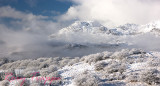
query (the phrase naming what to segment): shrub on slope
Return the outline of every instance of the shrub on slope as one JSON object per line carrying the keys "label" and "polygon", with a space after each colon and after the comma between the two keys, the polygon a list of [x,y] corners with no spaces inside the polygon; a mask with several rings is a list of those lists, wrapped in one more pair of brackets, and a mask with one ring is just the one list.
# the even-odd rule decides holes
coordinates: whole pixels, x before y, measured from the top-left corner
{"label": "shrub on slope", "polygon": [[97,77],[93,75],[87,73],[87,74],[80,75],[75,78],[74,81],[76,85],[77,86],[100,86],[99,83],[100,83],[100,79]]}

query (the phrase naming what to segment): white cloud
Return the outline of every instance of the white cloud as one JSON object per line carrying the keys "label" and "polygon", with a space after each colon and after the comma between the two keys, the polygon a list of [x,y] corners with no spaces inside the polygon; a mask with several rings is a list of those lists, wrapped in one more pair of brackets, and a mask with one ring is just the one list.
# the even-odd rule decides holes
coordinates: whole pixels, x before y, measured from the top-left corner
{"label": "white cloud", "polygon": [[0,7],[0,18],[6,18],[4,17],[8,18],[21,19],[26,20],[39,19],[44,19],[48,17],[45,16],[40,16],[42,15],[37,16],[32,14],[33,13],[25,13],[20,11],[14,10],[16,9],[9,7],[11,6],[3,6],[5,7]]}
{"label": "white cloud", "polygon": [[73,0],[71,1],[76,4],[71,7],[70,7],[66,13],[60,17],[62,21],[63,20],[71,20],[75,19],[84,20],[94,20],[99,21],[105,25],[110,26],[120,25],[122,24],[129,23],[144,24],[155,20],[160,19],[160,1],[158,0]]}
{"label": "white cloud", "polygon": [[[9,6],[4,6],[6,7],[0,7],[0,48],[0,55],[1,57],[6,56],[11,56],[16,55],[21,57],[22,56],[38,57],[44,55],[49,55],[47,54],[54,55],[50,52],[54,50],[53,49],[51,46],[50,42],[48,39],[48,34],[49,36],[52,32],[53,33],[60,28],[61,28],[61,26],[58,22],[54,22],[50,20],[48,20],[48,17],[40,15],[35,15],[31,13],[27,13],[19,11]],[[5,19],[7,19],[7,23],[6,24]],[[8,20],[9,17],[9,22]]]}
{"label": "white cloud", "polygon": [[37,33],[46,34],[47,34],[47,35],[52,33],[60,27],[59,23],[48,20],[46,20],[50,18],[49,17],[40,15],[35,15],[31,13],[27,13],[19,11],[18,11],[15,9],[9,6],[3,6],[5,7],[0,7],[0,18],[8,18],[13,19],[15,20],[10,20],[11,25],[15,26],[15,28],[13,27],[10,28],[18,29],[18,28],[25,31],[29,31]]}

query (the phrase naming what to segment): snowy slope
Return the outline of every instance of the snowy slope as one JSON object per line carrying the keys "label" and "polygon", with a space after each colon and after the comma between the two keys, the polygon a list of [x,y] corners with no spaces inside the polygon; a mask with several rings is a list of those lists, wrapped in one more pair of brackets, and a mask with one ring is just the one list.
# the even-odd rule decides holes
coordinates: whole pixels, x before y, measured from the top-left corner
{"label": "snowy slope", "polygon": [[[52,82],[53,86],[149,86],[147,85],[155,86],[159,86],[160,84],[160,52],[146,52],[142,50],[138,49],[121,49],[123,50],[113,52],[109,52],[107,51],[99,53],[87,55],[80,58],[67,58],[69,57],[61,58],[57,57],[51,58],[40,58],[36,60],[23,60],[15,62],[9,63],[1,67],[2,68],[6,69],[5,66],[8,69],[16,69],[16,72],[18,72],[18,68],[24,67],[27,69],[23,69],[23,70],[27,70],[27,76],[20,80],[16,79],[12,80],[8,82],[9,86],[17,86],[22,83],[23,80],[25,80],[25,84],[29,84],[32,86],[46,86],[50,85],[51,80],[46,77],[61,77],[61,80],[57,81],[58,80],[53,80]],[[35,72],[35,70],[39,72],[40,72],[40,76],[36,76],[32,78],[32,76],[29,77],[30,74]],[[0,83],[1,84],[6,83],[5,80],[1,82]],[[47,63],[49,65],[45,67],[44,67]],[[0,72],[3,73],[3,71]]]}
{"label": "snowy slope", "polygon": [[[110,85],[117,86],[149,86],[145,83],[147,83],[147,81],[141,81],[142,77],[146,77],[144,76],[142,75],[148,72],[148,71],[152,72],[155,70],[156,70],[160,71],[159,64],[160,66],[160,63],[158,63],[160,60],[160,53],[158,52],[151,52],[145,53],[142,57],[142,54],[138,53],[140,51],[134,51],[133,50],[134,54],[129,54],[131,55],[127,56],[128,60],[128,62],[124,62],[124,64],[126,67],[125,72],[124,70],[123,74],[118,74],[120,73],[112,70],[117,67],[121,69],[121,65],[123,61],[122,61],[119,59],[115,59],[116,57],[113,59],[109,59],[109,58],[104,60],[100,60],[99,62],[94,63],[94,61],[90,64],[91,63],[80,62],[75,64],[71,66],[66,66],[59,70],[60,71],[62,71],[62,77],[65,77],[69,83],[66,83],[65,86],[77,86],[76,83],[76,79],[82,77],[83,74],[87,74],[87,72],[90,76],[94,76],[99,77],[100,80],[101,78],[101,83],[103,83],[99,86],[106,86]],[[106,72],[107,71],[111,70],[109,69],[110,67],[107,67],[108,69],[103,68],[106,66],[102,65],[98,65],[98,64],[102,63],[111,64],[107,66],[110,66],[111,66],[112,69],[110,69],[114,72],[110,73]],[[125,74],[126,79],[121,79],[121,75]],[[101,71],[97,71],[96,67],[102,67]],[[116,55],[120,54],[120,52],[116,52],[112,55],[118,54]],[[88,58],[89,61],[89,56],[85,56],[84,60]],[[159,86],[158,84],[152,83],[151,83],[152,85],[155,84],[154,86]],[[160,83],[160,75],[159,77],[158,75],[159,79],[156,80]],[[85,83],[90,83],[86,81],[84,81],[82,82]],[[121,54],[126,54],[123,52],[121,52]],[[117,65],[116,67],[116,64],[121,64],[119,65]],[[88,76],[84,77],[82,78],[88,78],[86,77]],[[105,78],[103,77],[108,76]],[[157,73],[160,74],[160,72]],[[131,52],[133,51],[128,51]],[[113,66],[110,65],[115,65]],[[145,76],[148,77],[147,75]],[[104,53],[106,53],[105,51]],[[157,59],[157,63],[156,61]],[[98,66],[96,66],[97,64]],[[152,79],[154,79],[153,77]],[[81,83],[80,81],[79,83]],[[95,55],[96,57],[96,54]],[[154,80],[153,81],[154,83]],[[119,83],[120,82],[122,83]]]}

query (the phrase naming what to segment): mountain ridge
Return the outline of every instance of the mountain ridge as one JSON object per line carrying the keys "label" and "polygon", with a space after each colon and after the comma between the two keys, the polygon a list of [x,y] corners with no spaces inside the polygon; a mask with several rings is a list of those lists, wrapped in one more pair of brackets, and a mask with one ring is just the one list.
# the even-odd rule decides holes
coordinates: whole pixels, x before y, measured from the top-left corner
{"label": "mountain ridge", "polygon": [[[109,28],[104,26],[97,22],[91,21],[77,21],[75,22],[69,26],[61,29],[57,34],[61,35],[62,34],[67,34],[82,33],[97,34],[101,34],[116,35],[134,35],[143,33],[147,33],[151,32],[153,33],[160,32],[160,21],[156,21],[143,25],[131,24],[129,23],[122,25],[119,26],[114,28]],[[52,33],[51,37],[53,35]]]}

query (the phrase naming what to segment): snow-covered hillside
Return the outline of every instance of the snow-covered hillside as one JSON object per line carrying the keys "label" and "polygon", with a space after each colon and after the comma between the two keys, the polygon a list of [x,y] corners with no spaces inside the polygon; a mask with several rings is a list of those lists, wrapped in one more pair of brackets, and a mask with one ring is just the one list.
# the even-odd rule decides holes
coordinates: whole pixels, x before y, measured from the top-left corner
{"label": "snow-covered hillside", "polygon": [[[18,86],[22,85],[29,86],[49,86],[47,85],[56,86],[149,86],[147,85],[159,86],[160,84],[160,53],[158,52],[146,52],[142,50],[138,49],[122,49],[124,50],[113,52],[109,52],[107,51],[99,53],[89,55],[78,58],[80,57],[72,58],[66,57],[62,58],[58,57],[44,58],[40,58],[33,60],[31,60],[31,59],[12,62],[5,62],[6,60],[4,59],[0,62],[4,61],[0,68],[1,70],[0,75],[1,73],[1,80],[4,80],[0,82],[1,86]],[[60,77],[59,79],[55,79],[55,77]],[[11,74],[8,77],[7,74]]]}

